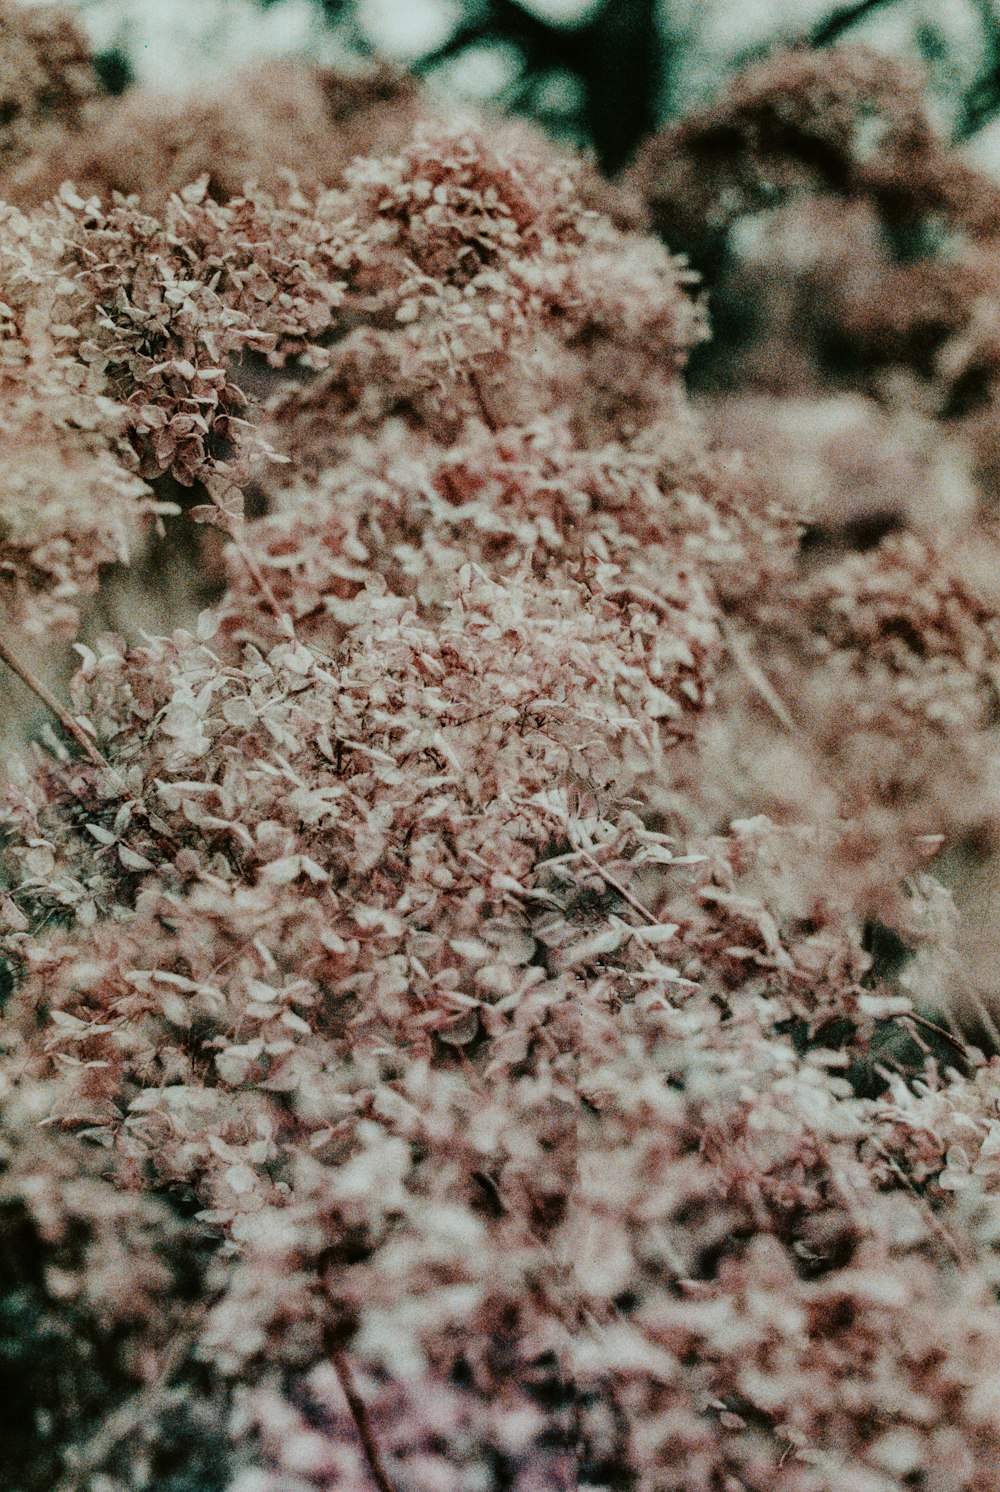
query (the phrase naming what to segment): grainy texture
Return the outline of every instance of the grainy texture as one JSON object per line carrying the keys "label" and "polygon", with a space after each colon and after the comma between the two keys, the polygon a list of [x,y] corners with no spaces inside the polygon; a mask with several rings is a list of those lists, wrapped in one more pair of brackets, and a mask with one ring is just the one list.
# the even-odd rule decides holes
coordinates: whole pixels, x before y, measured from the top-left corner
{"label": "grainy texture", "polygon": [[[959,845],[995,832],[998,663],[995,525],[968,461],[931,458],[933,411],[873,412],[859,392],[828,391],[793,477],[782,420],[735,395],[696,412],[683,381],[707,325],[692,273],[654,238],[596,212],[593,176],[522,130],[453,128],[428,120],[395,150],[358,159],[333,181],[218,190],[153,172],[130,202],[71,190],[0,222],[11,517],[4,510],[3,591],[19,627],[66,629],[127,537],[205,519],[216,545],[194,554],[221,592],[200,617],[164,636],[102,636],[82,645],[70,703],[92,753],[54,736],[11,771],[0,861],[0,946],[5,985],[0,1064],[0,1236],[12,1262],[0,1309],[27,1421],[2,1470],[12,1489],[292,1492],[373,1485],[443,1492],[531,1492],[588,1485],[648,1492],[992,1492],[1000,1443],[996,1132],[1000,1066],[941,1021],[962,974],[959,916],[940,872]],[[864,195],[883,201],[849,121],[888,89],[876,64],[856,56],[843,83],[793,57],[745,86],[751,117],[795,107],[790,155],[807,136]],[[912,89],[891,99],[888,153],[939,154]],[[948,495],[948,522],[935,524],[912,492],[915,469]],[[756,431],[756,468],[712,438],[743,420]],[[53,1380],[52,1342],[70,1343]]]}

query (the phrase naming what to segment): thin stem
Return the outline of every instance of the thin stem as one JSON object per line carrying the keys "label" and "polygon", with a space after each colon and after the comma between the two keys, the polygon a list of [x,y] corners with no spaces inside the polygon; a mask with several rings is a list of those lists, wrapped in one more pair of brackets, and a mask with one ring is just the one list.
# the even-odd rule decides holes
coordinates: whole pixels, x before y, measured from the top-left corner
{"label": "thin stem", "polygon": [[924,1028],[949,1043],[960,1053],[967,1063],[970,1061],[970,1052],[967,1044],[944,1027],[915,1012],[909,1012],[897,1018],[904,1024],[910,1022]]}
{"label": "thin stem", "polygon": [[641,919],[651,926],[659,926],[658,918],[634,896],[622,882],[614,876],[587,850],[581,849],[578,854],[590,868],[603,879],[607,886],[631,907]]}
{"label": "thin stem", "polygon": [[0,637],[0,658],[45,705],[59,721],[65,731],[77,744],[88,760],[95,766],[105,770],[109,768],[109,764],[88,735],[61,704],[43,682],[34,675],[16,656]]}
{"label": "thin stem", "polygon": [[279,622],[287,627],[288,623],[272,588],[256,561],[243,541],[234,537],[232,541],[241,557],[267,605]]}
{"label": "thin stem", "polygon": [[738,669],[752,686],[780,723],[791,733],[798,733],[798,728],[786,705],[749,652],[746,645],[726,619],[720,617],[719,626],[721,634]]}
{"label": "thin stem", "polygon": [[[283,612],[272,588],[256,561],[242,540],[233,537],[232,541],[241,558],[244,562],[251,577],[260,592],[267,607],[273,614],[288,639],[297,642],[295,627],[290,615]],[[310,643],[303,644],[315,656],[335,665],[336,660],[323,650]],[[355,749],[366,749],[356,745]]]}
{"label": "thin stem", "polygon": [[[604,867],[589,850],[583,847],[576,847],[570,856],[557,858],[578,858],[583,860],[626,904],[630,906],[643,921],[652,926],[660,926],[657,916],[631,893],[627,887]],[[564,826],[568,831],[570,826],[568,818],[550,806],[527,800],[513,800],[523,802],[528,806],[538,809]],[[542,861],[541,866],[550,862]]]}
{"label": "thin stem", "polygon": [[380,1492],[396,1492],[372,1429],[366,1407],[357,1389],[349,1359],[341,1348],[333,1347],[331,1351],[332,1361],[356,1426],[374,1481]]}
{"label": "thin stem", "polygon": [[873,1140],[873,1148],[900,1182],[915,1198],[927,1226],[959,1268],[966,1268],[969,1262],[965,1252],[958,1241],[934,1213],[927,1199],[919,1190],[913,1181],[879,1140]]}
{"label": "thin stem", "polygon": [[476,400],[477,406],[484,422],[492,433],[496,433],[499,427],[484,390],[479,372],[475,370],[469,375],[469,381]]}

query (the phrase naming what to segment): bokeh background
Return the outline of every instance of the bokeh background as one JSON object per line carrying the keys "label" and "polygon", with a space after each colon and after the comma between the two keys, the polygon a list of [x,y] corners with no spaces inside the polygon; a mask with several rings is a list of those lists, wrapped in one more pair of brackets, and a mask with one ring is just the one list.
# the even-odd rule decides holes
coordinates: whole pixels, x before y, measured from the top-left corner
{"label": "bokeh background", "polygon": [[938,124],[956,138],[967,142],[978,163],[995,166],[1000,156],[996,118],[1000,103],[1000,12],[989,0],[867,0],[838,6],[819,0],[542,0],[198,0],[75,0],[74,8],[100,59],[105,81],[119,91],[136,82],[169,90],[267,58],[304,57],[335,63],[376,56],[415,70],[438,97],[528,115],[557,135],[592,149],[611,170],[624,164],[648,131],[708,101],[731,73],[781,46],[803,42],[822,47],[847,38],[925,65]]}

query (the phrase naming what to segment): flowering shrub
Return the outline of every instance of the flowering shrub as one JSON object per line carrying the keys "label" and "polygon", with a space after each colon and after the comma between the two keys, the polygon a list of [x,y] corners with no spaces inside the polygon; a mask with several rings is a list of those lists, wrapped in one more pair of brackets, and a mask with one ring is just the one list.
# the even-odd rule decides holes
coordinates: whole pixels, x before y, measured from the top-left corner
{"label": "flowering shrub", "polygon": [[[226,534],[218,601],[168,636],[88,636],[54,749],[29,753],[9,777],[0,870],[0,966],[7,984],[0,1056],[0,1241],[8,1267],[0,1315],[25,1421],[3,1470],[10,1487],[285,1492],[365,1486],[459,1492],[587,1486],[690,1492],[989,1492],[1000,1436],[996,1149],[998,1064],[948,1019],[962,977],[962,923],[944,879],[952,855],[995,823],[998,637],[991,518],[977,502],[970,462],[939,533],[907,479],[933,414],[871,416],[881,447],[844,473],[809,424],[816,479],[778,481],[781,421],[759,421],[756,467],[715,439],[741,415],[734,402],[694,406],[682,377],[707,328],[691,273],[654,239],[597,211],[593,178],[527,134],[426,121],[390,152],[335,164],[336,179],[238,187],[151,171],[127,200],[64,185],[52,200],[3,209],[3,597],[18,625],[62,626],[142,526],[205,520]],[[786,184],[815,177],[898,211],[852,122],[882,74],[858,57],[838,85],[796,57],[752,84],[737,111],[757,171],[777,152]],[[875,139],[895,160],[944,156],[911,97],[884,96]],[[775,111],[796,125],[775,144],[766,126]],[[825,404],[864,422],[866,403]]]}
{"label": "flowering shrub", "polygon": [[243,71],[209,91],[173,94],[138,88],[106,104],[88,119],[89,128],[65,128],[53,134],[48,146],[15,163],[4,175],[4,197],[21,205],[38,205],[55,194],[63,180],[72,179],[82,194],[139,193],[147,207],[160,211],[174,193],[207,174],[209,195],[222,201],[240,195],[251,180],[267,190],[280,186],[292,171],[304,186],[332,185],[355,154],[390,149],[403,142],[418,113],[413,86],[387,68],[356,76],[326,68],[273,62]]}
{"label": "flowering shrub", "polygon": [[[66,186],[52,205],[10,220],[11,283],[18,293],[7,329],[11,364],[27,364],[37,388],[53,354],[36,370],[32,341],[59,339],[58,376],[95,396],[90,422],[103,433],[109,459],[151,482],[167,472],[185,488],[199,482],[212,500],[194,514],[228,529],[239,523],[248,452],[271,449],[249,422],[239,366],[255,356],[277,370],[294,358],[303,370],[329,364],[328,382],[303,394],[310,407],[339,410],[345,430],[380,423],[401,403],[446,437],[474,410],[493,424],[515,420],[519,410],[502,408],[510,366],[522,365],[524,403],[543,409],[569,405],[592,440],[626,422],[629,430],[658,417],[682,419],[677,372],[703,325],[672,260],[649,242],[624,243],[622,234],[576,206],[567,165],[515,137],[506,153],[492,160],[472,136],[454,140],[450,153],[431,129],[395,161],[361,161],[348,171],[343,189],[250,196],[219,205],[208,197],[204,179],[170,199],[160,220],[129,199],[106,208]],[[99,509],[88,518],[95,531],[72,575],[55,573],[66,593],[114,555],[106,526],[126,522],[126,508],[111,520]],[[41,533],[18,534],[18,547],[37,568],[59,500],[29,487],[26,504],[41,520]],[[31,580],[13,553],[7,569],[23,592]],[[149,491],[123,477],[121,485],[148,507]],[[626,359],[636,381],[624,384],[618,374]],[[528,162],[533,168],[532,195],[524,192]]]}
{"label": "flowering shrub", "polygon": [[[883,57],[851,47],[827,54],[799,52],[766,60],[735,81],[723,99],[650,141],[632,173],[658,227],[706,268],[724,330],[696,377],[711,393],[702,407],[716,438],[746,446],[766,487],[806,524],[796,581],[752,592],[740,610],[744,664],[761,665],[767,688],[744,667],[722,681],[710,741],[717,768],[698,766],[699,788],[728,774],[712,801],[715,814],[741,811],[748,791],[772,815],[845,813],[872,829],[868,844],[900,867],[917,863],[921,835],[935,832],[988,849],[995,837],[992,735],[996,593],[995,460],[996,396],[990,347],[995,292],[997,188],[940,139],[925,116],[919,78]],[[953,653],[960,611],[971,617],[976,660]],[[748,708],[758,716],[757,748],[751,762],[739,747]],[[969,716],[958,704],[953,689],[986,688]]]}

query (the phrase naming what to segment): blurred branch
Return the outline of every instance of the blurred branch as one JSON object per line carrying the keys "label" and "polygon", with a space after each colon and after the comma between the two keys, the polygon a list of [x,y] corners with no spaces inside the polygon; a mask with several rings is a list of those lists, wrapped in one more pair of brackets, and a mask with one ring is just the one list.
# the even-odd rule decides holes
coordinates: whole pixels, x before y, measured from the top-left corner
{"label": "blurred branch", "polygon": [[344,1350],[338,1346],[332,1346],[330,1350],[331,1359],[356,1426],[372,1477],[380,1492],[396,1492],[373,1430],[366,1406],[357,1388],[351,1364]]}
{"label": "blurred branch", "polygon": [[987,124],[1000,110],[1000,18],[991,0],[973,0],[983,31],[989,58],[986,68],[966,95],[961,113],[953,135],[956,142],[966,141]]}
{"label": "blurred branch", "polygon": [[658,0],[613,0],[603,7],[583,33],[586,95],[585,119],[602,167],[613,174],[628,162],[640,142],[657,128],[657,100],[664,53],[657,23]]}
{"label": "blurred branch", "polygon": [[858,0],[858,3],[838,8],[833,11],[809,33],[808,44],[814,47],[823,47],[839,39],[841,35],[875,12],[897,2],[897,0]]}
{"label": "blurred branch", "polygon": [[429,72],[471,46],[485,42],[513,44],[525,58],[526,69],[533,72],[565,66],[578,73],[582,70],[586,25],[574,27],[555,26],[526,11],[514,0],[486,0],[485,4],[460,24],[445,43],[422,57],[415,65],[415,71],[422,74]]}
{"label": "blurred branch", "polygon": [[419,60],[414,71],[426,75],[473,45],[504,44],[515,46],[524,60],[524,85],[520,95],[528,100],[534,85],[550,72],[569,70],[579,79],[584,91],[583,119],[601,164],[611,172],[626,163],[640,141],[658,125],[656,106],[662,51],[657,20],[658,0],[608,0],[592,18],[574,26],[552,24],[523,9],[517,0],[489,0],[461,23],[445,43]]}

